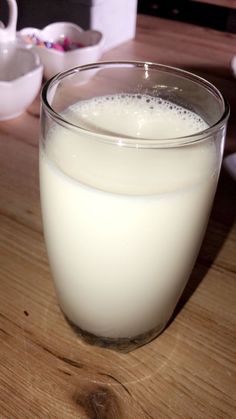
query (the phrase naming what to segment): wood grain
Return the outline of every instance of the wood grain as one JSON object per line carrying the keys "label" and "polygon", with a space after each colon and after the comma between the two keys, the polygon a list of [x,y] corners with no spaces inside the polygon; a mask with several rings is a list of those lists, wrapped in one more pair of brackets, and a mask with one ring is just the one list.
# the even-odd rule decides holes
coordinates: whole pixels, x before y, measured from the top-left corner
{"label": "wood grain", "polygon": [[[236,417],[236,239],[235,217],[236,211],[236,185],[223,169],[205,241],[190,280],[178,306],[175,315],[167,329],[153,342],[127,355],[83,344],[66,323],[58,306],[49,270],[42,232],[38,182],[38,136],[39,132],[38,105],[37,101],[29,111],[17,119],[0,123],[0,419],[60,418],[105,419],[168,419],[183,418],[232,419]],[[229,62],[235,52],[236,40],[235,36],[179,23],[139,15],[136,39],[106,53],[103,59],[140,59],[159,62],[192,70],[214,82],[224,91],[232,108],[225,153],[236,151],[235,111],[236,107],[235,82],[230,72]]]}
{"label": "wood grain", "polygon": [[213,5],[225,7],[227,8],[236,9],[236,0],[192,0],[199,2]]}

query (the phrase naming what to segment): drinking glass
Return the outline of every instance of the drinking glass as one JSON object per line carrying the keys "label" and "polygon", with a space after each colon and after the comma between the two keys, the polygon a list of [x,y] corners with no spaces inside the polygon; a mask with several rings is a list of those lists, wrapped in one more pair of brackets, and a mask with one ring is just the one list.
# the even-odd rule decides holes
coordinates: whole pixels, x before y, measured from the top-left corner
{"label": "drinking glass", "polygon": [[65,317],[82,338],[90,343],[126,352],[146,343],[156,337],[166,326],[189,278],[203,239],[216,189],[221,165],[229,108],[221,93],[209,82],[186,71],[157,64],[137,62],[104,62],[77,67],[57,75],[45,84],[42,94],[40,156],[40,187],[43,225],[48,256],[59,304]]}

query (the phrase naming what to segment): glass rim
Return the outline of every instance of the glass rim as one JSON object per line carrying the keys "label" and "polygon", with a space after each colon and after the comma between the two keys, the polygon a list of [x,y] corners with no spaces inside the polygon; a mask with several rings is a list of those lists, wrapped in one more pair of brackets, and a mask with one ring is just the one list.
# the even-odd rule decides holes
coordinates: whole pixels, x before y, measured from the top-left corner
{"label": "glass rim", "polygon": [[[202,141],[208,138],[222,127],[228,119],[230,112],[230,108],[227,100],[214,84],[199,76],[186,70],[172,66],[145,61],[123,60],[115,61],[100,61],[74,67],[70,69],[57,74],[47,81],[43,87],[41,94],[41,98],[42,106],[57,123],[73,130],[81,131],[88,134],[92,134],[101,142],[106,142],[115,145],[119,145],[131,147],[150,148],[164,148],[182,146]],[[155,69],[182,76],[193,82],[197,83],[210,92],[222,103],[222,114],[216,122],[207,128],[199,132],[184,136],[176,137],[152,139],[148,139],[144,137],[134,137],[117,133],[106,134],[87,129],[64,118],[62,114],[54,110],[47,98],[47,94],[51,87],[52,87],[61,80],[76,73],[106,67],[118,67],[123,66],[139,68],[143,68],[144,70]]]}

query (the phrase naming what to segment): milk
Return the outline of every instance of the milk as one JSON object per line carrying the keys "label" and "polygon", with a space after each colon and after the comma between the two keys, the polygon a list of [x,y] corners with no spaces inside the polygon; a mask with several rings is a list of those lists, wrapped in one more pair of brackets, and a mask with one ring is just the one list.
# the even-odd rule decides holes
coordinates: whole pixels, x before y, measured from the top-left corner
{"label": "milk", "polygon": [[[50,264],[61,308],[69,319],[80,328],[96,335],[113,338],[133,337],[155,328],[161,330],[169,319],[192,270],[205,230],[217,182],[219,166],[215,142],[213,138],[184,147],[170,147],[170,138],[183,137],[207,129],[207,124],[196,114],[166,101],[138,95],[118,95],[94,99],[75,104],[66,111],[64,117],[72,123],[83,127],[70,129],[62,125],[53,126],[48,132],[46,144],[40,151],[40,177],[42,210],[45,236]],[[156,147],[154,143],[156,139],[167,146],[163,149]],[[118,134],[118,142],[114,138],[114,134]]]}

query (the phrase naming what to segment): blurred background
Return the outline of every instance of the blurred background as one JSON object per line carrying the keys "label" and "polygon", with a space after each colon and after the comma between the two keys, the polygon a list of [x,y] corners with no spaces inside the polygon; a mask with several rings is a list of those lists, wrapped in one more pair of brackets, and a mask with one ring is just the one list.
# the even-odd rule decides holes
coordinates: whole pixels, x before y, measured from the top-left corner
{"label": "blurred background", "polygon": [[[235,0],[138,0],[138,13],[147,14],[174,20],[177,20],[228,32],[236,33],[236,4]],[[78,5],[80,10],[83,14],[83,29],[89,28],[89,14],[85,12],[92,5],[99,2],[94,0],[17,0],[18,8],[18,29],[28,26],[32,26],[41,28],[55,21],[70,21],[78,24]],[[1,0],[1,19],[6,24],[8,17],[8,9],[6,0]]]}
{"label": "blurred background", "polygon": [[236,33],[236,11],[233,7],[233,2],[236,8],[236,2],[233,0],[195,0],[197,1],[189,0],[138,0],[138,12],[141,13],[165,18],[173,20],[177,20],[211,28],[223,31]]}

